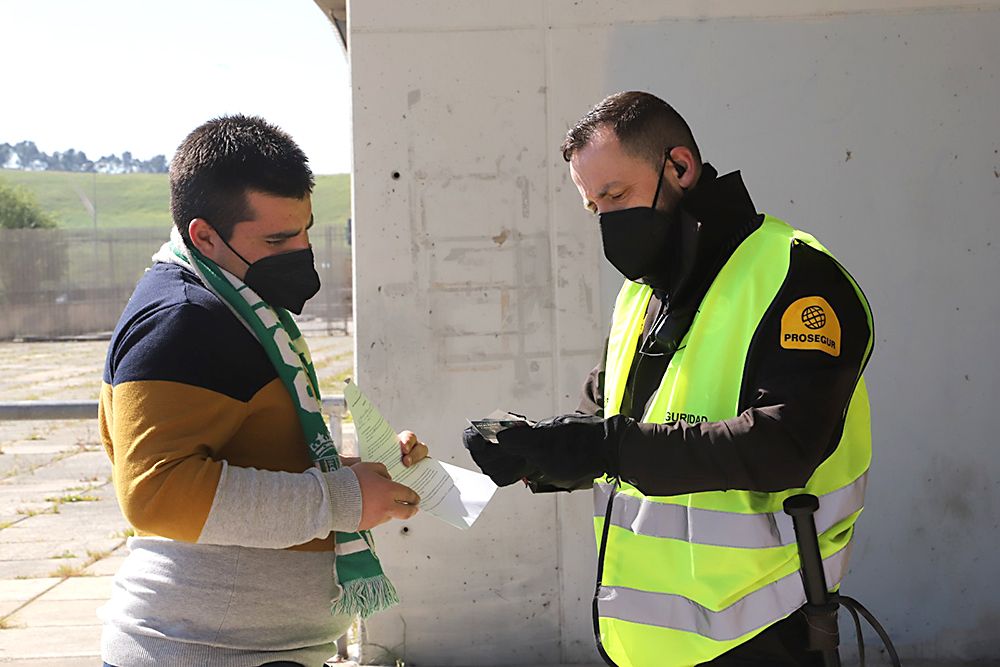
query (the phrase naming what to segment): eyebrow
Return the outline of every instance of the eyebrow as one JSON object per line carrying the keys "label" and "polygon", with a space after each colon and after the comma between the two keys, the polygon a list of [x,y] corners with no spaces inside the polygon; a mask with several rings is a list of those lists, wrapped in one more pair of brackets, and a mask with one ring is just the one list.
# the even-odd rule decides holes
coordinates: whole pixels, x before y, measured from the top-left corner
{"label": "eyebrow", "polygon": [[[300,234],[301,230],[296,231],[291,231],[279,232],[266,236],[265,239],[270,240],[282,240],[292,238]],[[310,220],[305,229],[308,230],[314,225],[314,215],[311,213]]]}

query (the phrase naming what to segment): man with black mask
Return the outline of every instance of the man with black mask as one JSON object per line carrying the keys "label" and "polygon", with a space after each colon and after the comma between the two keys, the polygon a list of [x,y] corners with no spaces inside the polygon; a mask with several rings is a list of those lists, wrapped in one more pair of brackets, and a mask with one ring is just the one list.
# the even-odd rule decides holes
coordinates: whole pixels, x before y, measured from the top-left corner
{"label": "man with black mask", "polygon": [[[104,372],[99,413],[102,441],[113,464],[115,491],[122,510],[134,531],[127,558],[116,574],[111,600],[103,609],[102,656],[106,665],[320,665],[337,652],[336,641],[358,615],[367,616],[395,602],[394,591],[375,554],[367,530],[383,522],[412,517],[420,500],[412,490],[391,480],[384,465],[340,458],[322,415],[318,381],[305,341],[288,311],[298,314],[320,287],[309,238],[313,176],[304,153],[287,134],[260,118],[237,115],[213,119],[192,131],[176,151],[170,167],[171,207],[175,228],[139,282],[113,334]],[[411,432],[399,434],[402,462],[409,467],[428,452]]]}
{"label": "man with black mask", "polygon": [[821,655],[807,650],[803,591],[792,523],[782,512],[782,500],[804,490],[820,497],[817,525],[828,584],[837,587],[846,573],[854,523],[862,508],[871,451],[868,401],[862,374],[873,346],[871,309],[856,282],[816,239],[756,210],[738,172],[721,175],[702,159],[688,125],[672,107],[649,93],[624,91],[601,101],[569,131],[561,149],[586,208],[598,216],[606,258],[626,277],[616,304],[605,357],[588,377],[579,410],[525,427],[506,429],[492,445],[470,428],[463,437],[476,463],[501,486],[524,479],[535,492],[594,488],[599,559],[594,621],[598,649],[609,664],[646,667],[820,665]]}

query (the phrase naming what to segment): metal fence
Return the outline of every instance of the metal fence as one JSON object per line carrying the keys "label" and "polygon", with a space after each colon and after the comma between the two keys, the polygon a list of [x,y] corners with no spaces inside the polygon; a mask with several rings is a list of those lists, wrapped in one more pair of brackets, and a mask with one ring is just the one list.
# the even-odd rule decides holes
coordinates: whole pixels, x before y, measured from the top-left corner
{"label": "metal fence", "polygon": [[[9,421],[40,420],[48,421],[57,420],[81,420],[98,419],[98,402],[90,400],[71,400],[69,401],[0,401],[0,422]],[[322,398],[322,408],[328,416],[331,435],[341,455],[357,456],[356,443],[346,444],[343,438],[343,421],[347,413],[346,401],[343,394]]]}
{"label": "metal fence", "polygon": [[[50,338],[108,333],[113,329],[136,283],[150,263],[151,256],[166,239],[168,232],[158,228],[114,228],[110,229],[0,229],[0,340]],[[317,322],[329,331],[338,330],[347,331],[352,314],[352,259],[343,228],[336,226],[322,226],[309,231],[323,286],[319,294],[308,303],[300,320]]]}

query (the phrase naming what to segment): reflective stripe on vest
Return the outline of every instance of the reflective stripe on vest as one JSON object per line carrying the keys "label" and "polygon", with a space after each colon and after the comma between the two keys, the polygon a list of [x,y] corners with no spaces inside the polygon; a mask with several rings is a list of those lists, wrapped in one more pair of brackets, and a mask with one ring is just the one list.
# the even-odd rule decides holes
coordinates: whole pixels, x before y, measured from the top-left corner
{"label": "reflective stripe on vest", "polygon": [[[816,469],[804,488],[772,493],[729,490],[669,496],[647,496],[623,481],[618,492],[602,479],[595,484],[595,526],[600,544],[609,498],[612,504],[606,544],[599,567],[601,579],[596,608],[600,645],[606,656],[622,667],[681,667],[712,660],[790,613],[805,603],[793,527],[781,508],[784,498],[804,490],[821,498],[816,520],[829,586],[835,588],[846,571],[854,522],[862,509],[870,457],[870,421],[865,384],[860,376],[845,417],[842,438],[830,456]],[[800,242],[827,253],[816,240],[767,215],[759,228],[741,243],[714,280],[651,401],[642,421],[664,424],[668,415],[696,415],[711,422],[737,417],[744,365],[757,329],[786,279],[793,245]],[[646,286],[626,281],[617,300],[609,339],[605,377],[605,418],[618,413],[652,290]],[[866,299],[851,277],[844,271],[870,317]]]}
{"label": "reflective stripe on vest", "polygon": [[[720,611],[713,611],[683,596],[645,591],[621,587],[601,587],[598,597],[604,617],[695,633],[719,642],[732,641],[770,624],[775,609],[781,609],[786,616],[801,607],[805,600],[801,575],[796,571],[753,592]],[[850,544],[823,561],[826,580],[831,589],[839,585],[847,571]]]}
{"label": "reflective stripe on vest", "polygon": [[[797,543],[791,518],[783,512],[743,514],[654,502],[648,499],[622,494],[617,497],[611,516],[611,525],[640,535],[681,540],[696,544],[752,549],[781,547]],[[867,480],[866,473],[851,484],[819,497],[820,505],[814,516],[817,533],[823,533],[850,516],[862,510]],[[594,504],[595,518],[603,519],[613,486],[602,482],[595,485],[594,492]]]}

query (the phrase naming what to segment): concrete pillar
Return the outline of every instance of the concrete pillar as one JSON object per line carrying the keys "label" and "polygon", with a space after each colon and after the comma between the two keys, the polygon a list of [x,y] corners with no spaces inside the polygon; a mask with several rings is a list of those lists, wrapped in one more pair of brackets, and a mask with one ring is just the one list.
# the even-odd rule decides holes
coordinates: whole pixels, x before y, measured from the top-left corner
{"label": "concrete pillar", "polygon": [[[875,457],[869,494],[845,591],[869,603],[909,658],[984,658],[1000,652],[990,621],[1000,618],[1000,585],[986,564],[995,561],[1000,470],[990,419],[1000,373],[991,338],[998,318],[1000,171],[995,109],[1000,108],[1000,3],[850,1],[830,12],[817,1],[735,3],[539,0],[425,0],[417,3],[368,0],[349,5],[349,46],[353,81],[355,269],[358,380],[397,428],[415,428],[440,459],[471,466],[458,437],[466,420],[499,407],[541,417],[575,408],[580,382],[599,356],[618,276],[603,263],[596,221],[583,211],[557,148],[567,127],[604,95],[621,89],[644,88],[667,98],[690,122],[704,154],[722,173],[741,168],[757,206],[819,236],[855,274],[873,302],[878,338],[868,377],[875,423]],[[500,491],[477,525],[463,533],[423,516],[376,531],[380,553],[405,602],[371,621],[368,638],[410,662],[445,666],[596,661],[589,619],[594,553],[588,495],[537,497],[512,487]]]}

